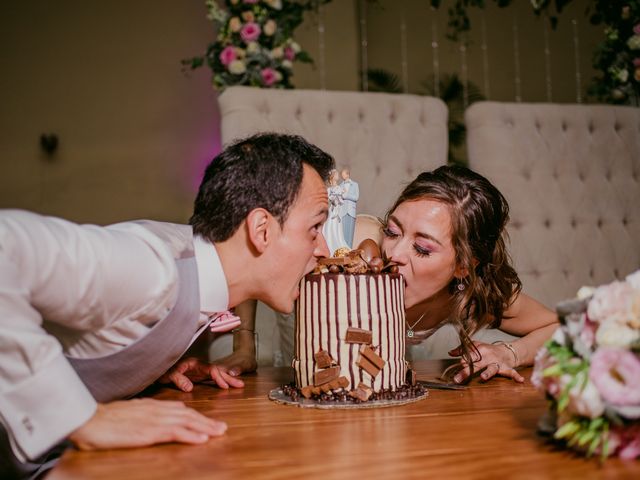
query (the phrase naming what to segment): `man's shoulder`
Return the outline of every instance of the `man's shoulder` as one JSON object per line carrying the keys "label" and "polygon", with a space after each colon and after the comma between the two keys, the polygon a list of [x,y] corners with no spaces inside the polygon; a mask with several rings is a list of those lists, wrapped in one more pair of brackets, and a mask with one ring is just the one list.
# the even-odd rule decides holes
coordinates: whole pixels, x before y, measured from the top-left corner
{"label": "man's shoulder", "polygon": [[134,222],[145,228],[165,242],[170,248],[176,258],[181,258],[189,256],[193,256],[193,230],[191,225],[179,224],[149,220],[139,220]]}

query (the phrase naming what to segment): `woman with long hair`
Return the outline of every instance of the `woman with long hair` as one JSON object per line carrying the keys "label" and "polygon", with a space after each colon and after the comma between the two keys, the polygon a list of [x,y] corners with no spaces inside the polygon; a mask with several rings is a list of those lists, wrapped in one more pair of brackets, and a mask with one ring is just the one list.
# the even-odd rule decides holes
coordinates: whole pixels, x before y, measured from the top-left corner
{"label": "woman with long hair", "polygon": [[[444,166],[435,170],[422,173],[406,187],[384,219],[382,249],[388,259],[398,264],[405,281],[406,334],[408,343],[419,343],[444,324],[451,324],[457,329],[460,345],[448,353],[462,358],[453,375],[453,381],[462,382],[470,378],[475,371],[483,370],[481,377],[486,380],[497,375],[509,377],[521,383],[524,379],[515,368],[532,364],[537,350],[550,337],[557,326],[557,319],[554,313],[521,291],[521,283],[511,263],[505,244],[509,207],[503,195],[484,177],[464,167]],[[497,328],[519,338],[509,343],[488,344],[472,340],[471,336],[483,327]]]}

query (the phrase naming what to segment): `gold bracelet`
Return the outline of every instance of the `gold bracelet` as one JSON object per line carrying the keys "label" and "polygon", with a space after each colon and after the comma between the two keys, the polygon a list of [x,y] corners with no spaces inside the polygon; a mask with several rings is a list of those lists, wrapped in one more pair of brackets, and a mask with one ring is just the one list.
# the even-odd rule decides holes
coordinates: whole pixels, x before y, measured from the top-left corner
{"label": "gold bracelet", "polygon": [[519,360],[518,355],[515,349],[511,343],[507,343],[502,341],[497,341],[492,343],[496,345],[501,345],[505,346],[508,350],[510,350],[514,357],[515,363],[514,367],[512,368],[515,368],[519,366]]}
{"label": "gold bracelet", "polygon": [[236,333],[240,331],[247,331],[253,333],[255,333],[255,330],[251,329],[238,327],[232,330],[231,333]]}

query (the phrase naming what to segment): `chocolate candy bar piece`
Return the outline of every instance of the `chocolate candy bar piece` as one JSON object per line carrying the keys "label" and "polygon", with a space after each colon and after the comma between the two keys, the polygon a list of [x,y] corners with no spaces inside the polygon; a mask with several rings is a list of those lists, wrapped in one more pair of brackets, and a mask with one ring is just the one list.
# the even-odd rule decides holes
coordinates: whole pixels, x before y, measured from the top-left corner
{"label": "chocolate candy bar piece", "polygon": [[366,357],[360,356],[357,362],[357,366],[361,368],[371,375],[372,377],[376,377],[380,373],[380,369],[375,365],[369,361]]}
{"label": "chocolate candy bar piece", "polygon": [[372,332],[368,330],[361,329],[353,327],[349,327],[346,332],[345,341],[348,343],[367,344],[371,344],[372,340]]}
{"label": "chocolate candy bar piece", "polygon": [[314,357],[317,367],[322,369],[327,368],[331,366],[333,362],[333,360],[329,353],[325,350],[320,350],[315,353]]}
{"label": "chocolate candy bar piece", "polygon": [[339,377],[340,373],[340,369],[340,366],[331,367],[321,370],[314,372],[314,385],[319,386],[330,382]]}
{"label": "chocolate candy bar piece", "polygon": [[311,398],[312,394],[312,387],[310,386],[306,386],[301,389],[301,393],[304,397],[308,399]]}
{"label": "chocolate candy bar piece", "polygon": [[367,401],[373,393],[373,390],[368,386],[361,382],[358,386],[355,391],[356,397],[362,401]]}
{"label": "chocolate candy bar piece", "polygon": [[417,382],[417,375],[414,369],[408,369],[406,373],[406,381],[408,385],[415,386]]}
{"label": "chocolate candy bar piece", "polygon": [[379,369],[383,368],[386,362],[371,348],[365,345],[360,348],[360,354],[368,360],[373,364]]}

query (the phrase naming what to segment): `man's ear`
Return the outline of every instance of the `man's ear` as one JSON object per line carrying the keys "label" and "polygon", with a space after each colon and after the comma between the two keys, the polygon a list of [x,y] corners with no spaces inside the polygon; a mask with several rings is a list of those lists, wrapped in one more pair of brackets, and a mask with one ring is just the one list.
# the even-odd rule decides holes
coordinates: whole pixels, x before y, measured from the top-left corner
{"label": "man's ear", "polygon": [[257,208],[248,213],[245,222],[249,241],[259,253],[263,253],[271,240],[271,226],[273,218],[271,214],[266,210],[262,208]]}

